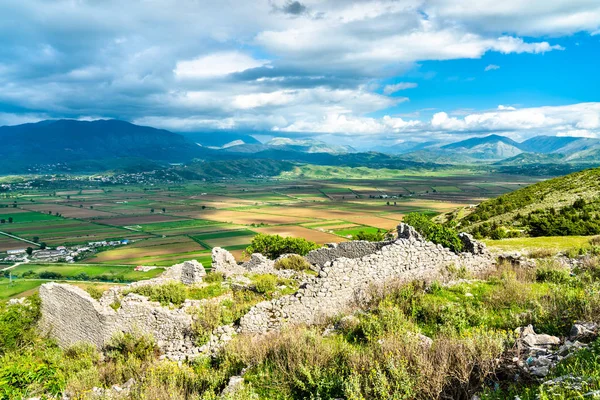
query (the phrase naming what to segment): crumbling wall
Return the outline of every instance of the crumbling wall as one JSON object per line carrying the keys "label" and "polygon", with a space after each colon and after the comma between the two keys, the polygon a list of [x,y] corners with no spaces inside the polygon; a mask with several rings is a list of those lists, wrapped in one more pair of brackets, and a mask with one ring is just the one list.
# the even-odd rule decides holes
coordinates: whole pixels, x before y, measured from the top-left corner
{"label": "crumbling wall", "polygon": [[337,259],[343,257],[350,259],[357,259],[376,252],[392,242],[380,242],[358,241],[350,241],[348,242],[335,243],[327,244],[327,247],[311,251],[305,258],[311,264],[319,266],[324,266],[327,262],[331,262]]}
{"label": "crumbling wall", "polygon": [[117,317],[114,310],[102,306],[85,291],[75,286],[55,283],[48,283],[41,286],[39,292],[41,300],[41,315],[40,328],[56,339],[61,346],[67,347],[79,342],[90,342],[100,348],[105,344],[107,337],[116,325]]}
{"label": "crumbling wall", "polygon": [[[469,271],[478,272],[489,268],[495,262],[483,245],[473,243],[473,247],[477,249],[477,254],[467,252],[458,254],[411,234],[394,242],[386,243],[379,249],[361,257],[350,258],[342,257],[326,262],[320,267],[318,276],[311,279],[295,294],[260,303],[251,309],[240,321],[240,331],[260,333],[280,328],[286,323],[307,324],[318,323],[323,317],[330,317],[342,312],[367,290],[372,284],[380,284],[393,279],[411,280],[416,279],[436,279],[451,265],[458,267],[463,266]],[[355,254],[368,248],[364,243],[359,242],[359,249]],[[319,263],[332,253],[323,252],[318,255],[324,254]],[[403,226],[403,233],[410,232]]]}

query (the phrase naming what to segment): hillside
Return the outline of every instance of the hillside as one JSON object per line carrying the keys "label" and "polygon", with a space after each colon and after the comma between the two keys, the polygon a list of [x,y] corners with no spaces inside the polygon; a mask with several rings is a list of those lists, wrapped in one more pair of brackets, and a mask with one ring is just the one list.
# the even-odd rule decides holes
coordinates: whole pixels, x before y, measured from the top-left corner
{"label": "hillside", "polygon": [[591,235],[600,233],[600,168],[595,168],[574,173],[561,177],[544,181],[481,203],[471,212],[461,217],[458,222],[460,227],[465,228],[478,236],[488,237],[499,236],[529,235],[534,236],[583,235]]}
{"label": "hillside", "polygon": [[171,162],[183,162],[208,152],[187,141],[183,136],[164,130],[135,125],[127,122],[115,120],[81,121],[71,120],[54,120],[30,124],[0,127],[0,138],[3,144],[0,149],[3,165],[12,166],[61,163],[72,163],[84,160],[98,160],[120,158],[138,158]]}

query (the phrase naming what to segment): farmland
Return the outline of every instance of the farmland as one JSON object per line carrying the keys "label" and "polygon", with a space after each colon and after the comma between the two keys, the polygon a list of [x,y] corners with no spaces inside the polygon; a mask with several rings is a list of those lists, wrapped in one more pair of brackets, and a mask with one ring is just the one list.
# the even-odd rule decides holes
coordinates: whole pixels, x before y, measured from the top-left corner
{"label": "farmland", "polygon": [[[84,273],[91,279],[95,276],[112,277],[116,280],[136,280],[140,275],[131,276],[132,268],[139,265],[164,267],[194,258],[209,267],[211,248],[218,247],[228,248],[239,260],[245,256],[243,252],[256,233],[303,237],[321,244],[346,240],[361,231],[374,232],[393,229],[406,214],[413,212],[444,213],[491,198],[534,182],[532,178],[483,174],[460,170],[455,173],[389,174],[376,175],[371,169],[354,169],[341,178],[344,168],[337,168],[338,173],[331,175],[324,174],[314,178],[287,173],[272,179],[227,180],[211,182],[189,181],[183,184],[150,186],[114,185],[106,187],[94,182],[81,182],[75,187],[65,187],[57,191],[29,190],[3,194],[0,200],[0,218],[5,221],[0,227],[0,231],[13,236],[0,235],[0,252],[24,248],[31,245],[18,239],[43,242],[50,246],[86,245],[90,242],[106,240],[129,240],[129,245],[106,249],[79,261],[72,267],[43,265],[44,270],[69,276]],[[16,267],[13,272],[18,275],[31,270],[35,273],[42,267],[33,263]],[[18,283],[24,291],[32,289],[30,284],[22,280]],[[315,169],[311,166],[310,175],[315,175]]]}

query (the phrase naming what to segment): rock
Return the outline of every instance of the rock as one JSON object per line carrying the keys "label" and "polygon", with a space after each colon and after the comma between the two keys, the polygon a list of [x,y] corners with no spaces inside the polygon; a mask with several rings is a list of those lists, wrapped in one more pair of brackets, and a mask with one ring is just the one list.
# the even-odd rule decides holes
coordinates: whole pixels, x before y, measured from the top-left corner
{"label": "rock", "polygon": [[224,389],[221,394],[222,399],[223,398],[229,396],[230,396],[243,389],[244,385],[244,378],[241,376],[232,376],[229,381],[227,386]]}
{"label": "rock", "polygon": [[520,340],[529,347],[540,347],[544,348],[559,345],[561,340],[557,337],[545,334],[536,334],[534,330],[532,324],[528,326],[523,328],[517,328],[517,331],[520,335]]}
{"label": "rock", "polygon": [[231,253],[228,251],[219,247],[212,248],[212,271],[221,273],[228,277],[238,274],[242,274],[247,271],[245,269],[240,267]]}
{"label": "rock", "polygon": [[484,243],[476,240],[468,233],[463,232],[458,235],[463,245],[463,252],[467,252],[476,255],[485,255],[489,254],[487,249]]}
{"label": "rock", "polygon": [[207,274],[202,264],[196,260],[190,261],[185,261],[182,266],[181,277],[181,282],[186,285],[190,285],[197,284],[202,282],[202,278]]}
{"label": "rock", "polygon": [[404,223],[400,223],[397,227],[398,237],[398,239],[408,239],[408,240],[412,239],[418,241],[423,241],[423,238],[421,234],[416,231],[413,227]]}
{"label": "rock", "polygon": [[572,326],[569,335],[569,340],[573,341],[577,340],[578,341],[584,341],[586,342],[591,341],[598,336],[598,326],[594,323],[577,323]]}
{"label": "rock", "polygon": [[533,368],[531,369],[531,373],[533,376],[540,377],[544,377],[548,375],[549,373],[549,367],[547,366],[540,366],[542,367]]}

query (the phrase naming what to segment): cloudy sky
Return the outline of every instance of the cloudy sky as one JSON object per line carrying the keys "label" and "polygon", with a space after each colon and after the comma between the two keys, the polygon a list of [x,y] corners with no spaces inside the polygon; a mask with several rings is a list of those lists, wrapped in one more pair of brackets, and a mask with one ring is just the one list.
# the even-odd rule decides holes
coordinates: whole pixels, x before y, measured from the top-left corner
{"label": "cloudy sky", "polygon": [[1,0],[0,11],[0,126],[53,118],[115,118],[176,131],[232,130],[278,136],[315,136],[329,141],[344,142],[361,147],[389,141],[446,139],[500,132],[519,140],[538,134],[600,137],[600,0],[300,0]]}

